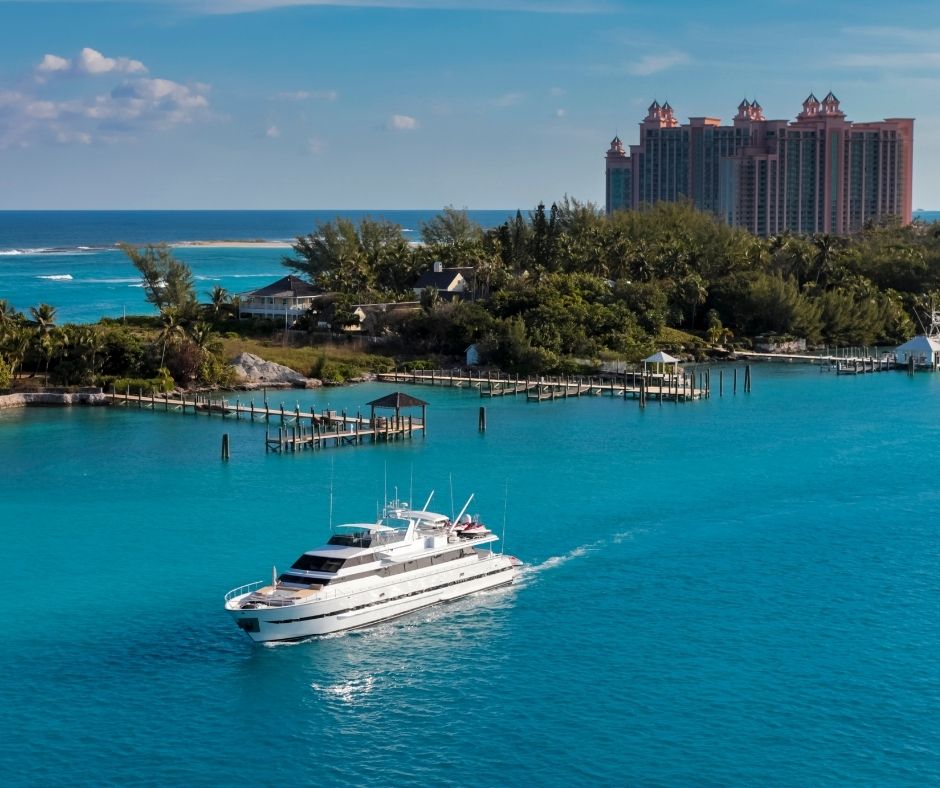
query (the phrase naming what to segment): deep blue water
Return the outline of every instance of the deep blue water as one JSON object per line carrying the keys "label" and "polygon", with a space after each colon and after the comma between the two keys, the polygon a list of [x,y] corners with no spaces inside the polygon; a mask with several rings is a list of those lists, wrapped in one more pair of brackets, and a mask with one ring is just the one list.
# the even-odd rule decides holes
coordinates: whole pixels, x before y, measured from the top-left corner
{"label": "deep blue water", "polygon": [[[752,392],[683,406],[591,398],[535,404],[509,398],[487,401],[489,432],[478,435],[476,392],[402,387],[429,401],[429,434],[411,442],[280,456],[264,454],[262,426],[204,417],[105,409],[0,412],[0,572],[6,594],[4,646],[0,653],[0,768],[7,784],[370,785],[640,784],[653,785],[925,785],[940,782],[940,499],[932,468],[940,435],[940,375],[891,373],[839,378],[807,367],[756,367]],[[228,588],[265,577],[326,537],[331,475],[338,521],[370,518],[380,498],[386,469],[390,483],[418,500],[434,487],[437,507],[450,511],[449,476],[458,500],[475,491],[474,511],[501,530],[507,481],[507,549],[528,563],[519,585],[343,637],[279,647],[255,646],[236,630],[220,607]],[[301,404],[355,409],[391,388],[374,385],[299,394]],[[218,461],[221,432],[232,435],[232,461]]]}

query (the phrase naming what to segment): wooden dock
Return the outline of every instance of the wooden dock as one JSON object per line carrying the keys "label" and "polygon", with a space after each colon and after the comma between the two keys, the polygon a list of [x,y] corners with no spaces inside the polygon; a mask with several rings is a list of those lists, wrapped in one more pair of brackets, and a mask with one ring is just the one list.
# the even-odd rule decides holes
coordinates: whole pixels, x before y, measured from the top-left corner
{"label": "wooden dock", "polygon": [[[386,382],[478,389],[481,397],[495,397],[525,394],[527,402],[539,402],[588,396],[607,396],[638,400],[642,406],[649,400],[687,402],[709,398],[711,392],[710,370],[704,369],[679,374],[642,372],[629,372],[619,375],[597,376],[541,376],[532,378],[490,371],[486,372],[472,369],[454,369],[450,370],[430,370],[400,371],[378,374],[376,379]],[[747,379],[746,392],[749,388],[750,376],[748,370]]]}
{"label": "wooden dock", "polygon": [[[185,414],[214,416],[265,422],[265,444],[268,451],[284,452],[361,444],[365,442],[385,442],[414,437],[416,433],[426,434],[426,420],[410,416],[364,416],[358,411],[354,416],[344,411],[323,410],[319,414],[314,409],[302,410],[298,401],[294,409],[287,409],[283,402],[276,408],[270,407],[266,399],[258,406],[251,398],[246,406],[238,397],[234,403],[223,397],[213,398],[200,394],[172,396],[153,392],[132,394],[129,390],[123,393],[111,392],[106,394],[110,405],[114,406]],[[271,433],[270,425],[277,422],[277,433]]]}
{"label": "wooden dock", "polygon": [[818,365],[842,375],[847,374],[851,375],[894,370],[900,368],[895,359],[891,354],[874,355],[870,354],[833,353],[817,354],[795,354],[742,351],[735,351],[735,357],[765,361],[772,361],[788,363],[806,363]]}

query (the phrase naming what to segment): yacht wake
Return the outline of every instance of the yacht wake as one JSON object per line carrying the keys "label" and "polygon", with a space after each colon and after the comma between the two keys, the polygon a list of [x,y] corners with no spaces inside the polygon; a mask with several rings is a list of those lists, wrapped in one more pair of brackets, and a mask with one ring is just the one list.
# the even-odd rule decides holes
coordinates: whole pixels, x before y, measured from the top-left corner
{"label": "yacht wake", "polygon": [[544,571],[556,568],[576,558],[582,557],[600,546],[604,540],[598,540],[594,542],[579,546],[562,555],[557,556],[553,556],[537,564],[527,564],[522,567],[520,571],[520,575],[523,580],[529,577],[539,574]]}

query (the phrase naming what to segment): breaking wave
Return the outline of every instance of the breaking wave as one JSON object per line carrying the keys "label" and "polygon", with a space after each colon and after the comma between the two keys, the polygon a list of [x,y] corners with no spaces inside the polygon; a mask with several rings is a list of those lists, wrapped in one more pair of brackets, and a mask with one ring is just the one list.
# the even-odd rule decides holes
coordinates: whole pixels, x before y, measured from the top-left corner
{"label": "breaking wave", "polygon": [[55,274],[53,275],[39,275],[35,278],[39,279],[55,281],[69,281],[73,280],[73,276],[70,274]]}

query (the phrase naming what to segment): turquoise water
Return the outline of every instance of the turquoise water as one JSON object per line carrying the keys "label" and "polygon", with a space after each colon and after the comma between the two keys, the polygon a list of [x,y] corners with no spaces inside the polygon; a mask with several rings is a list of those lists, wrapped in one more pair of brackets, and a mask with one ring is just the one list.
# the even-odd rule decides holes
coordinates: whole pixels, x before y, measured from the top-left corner
{"label": "turquoise water", "polygon": [[[0,571],[7,597],[5,643],[0,655],[0,767],[8,783],[434,785],[698,784],[926,784],[940,781],[940,495],[932,471],[940,432],[940,376],[892,373],[840,378],[810,368],[756,367],[753,394],[717,397],[703,403],[648,405],[598,398],[531,404],[509,398],[487,401],[489,432],[476,433],[478,396],[468,391],[401,387],[431,401],[427,439],[284,456],[264,455],[262,426],[204,417],[104,409],[0,412]],[[521,584],[367,630],[303,644],[257,647],[233,626],[220,607],[226,589],[268,575],[325,538],[333,476],[336,521],[369,519],[381,497],[385,468],[391,484],[420,500],[433,487],[437,508],[450,511],[449,476],[458,506],[471,491],[482,518],[501,530],[507,481],[506,547],[528,564]],[[391,388],[370,385],[301,394],[301,405],[356,408]],[[218,461],[221,432],[232,435],[232,461]]]}

